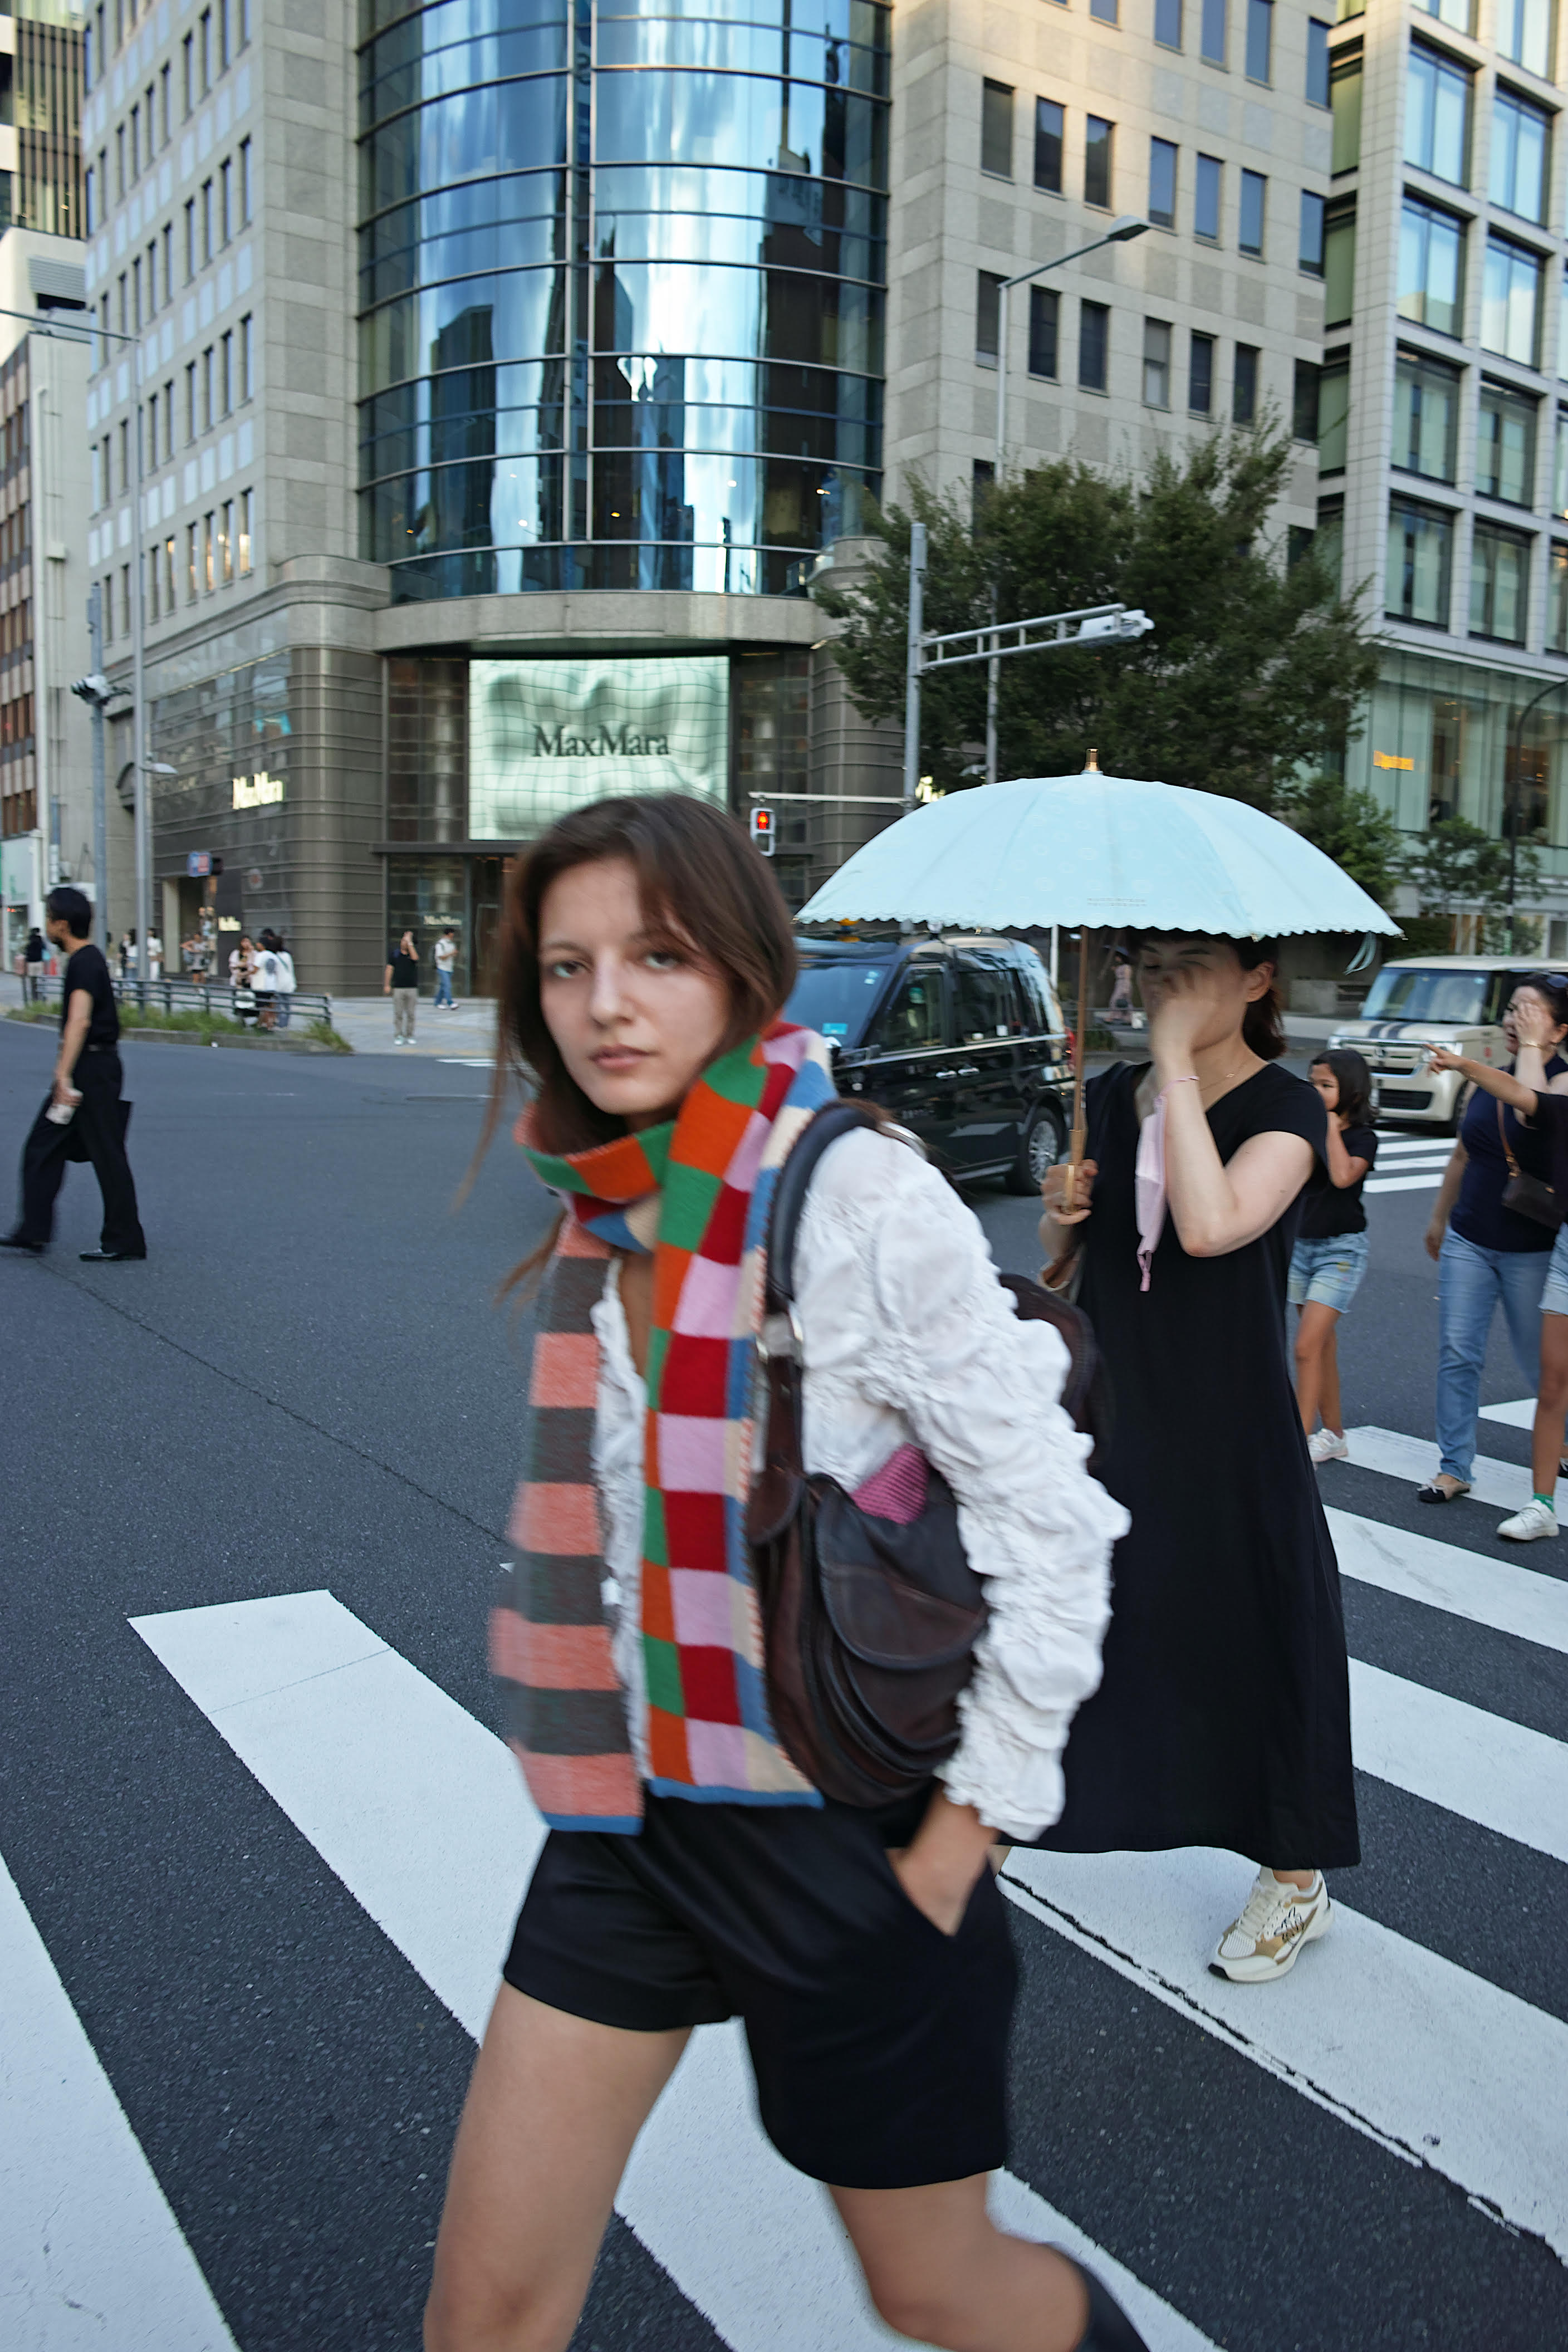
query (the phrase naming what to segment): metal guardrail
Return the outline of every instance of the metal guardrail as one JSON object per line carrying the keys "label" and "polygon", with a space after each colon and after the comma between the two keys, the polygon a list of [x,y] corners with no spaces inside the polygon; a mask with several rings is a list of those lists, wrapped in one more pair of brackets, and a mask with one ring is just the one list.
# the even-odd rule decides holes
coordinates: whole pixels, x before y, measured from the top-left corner
{"label": "metal guardrail", "polygon": [[[127,1025],[133,1026],[136,1008],[149,1006],[167,1013],[194,1010],[234,1020],[247,1026],[260,1026],[257,992],[222,984],[205,984],[180,978],[142,982],[113,976],[114,993]],[[289,1026],[319,1020],[331,1025],[331,999],[326,992],[297,990],[286,997],[280,992],[274,1001],[280,1011],[287,1003]],[[46,1002],[58,1003],[62,985],[61,976],[44,976],[38,983]]]}

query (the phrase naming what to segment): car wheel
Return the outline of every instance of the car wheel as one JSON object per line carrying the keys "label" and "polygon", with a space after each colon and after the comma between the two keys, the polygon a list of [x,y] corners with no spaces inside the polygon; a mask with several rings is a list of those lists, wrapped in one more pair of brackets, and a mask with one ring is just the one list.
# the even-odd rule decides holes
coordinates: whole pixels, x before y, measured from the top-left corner
{"label": "car wheel", "polygon": [[1067,1148],[1067,1129],[1063,1113],[1054,1102],[1039,1103],[1020,1128],[1017,1155],[1004,1181],[1008,1192],[1023,1196],[1038,1195],[1047,1171],[1062,1159]]}

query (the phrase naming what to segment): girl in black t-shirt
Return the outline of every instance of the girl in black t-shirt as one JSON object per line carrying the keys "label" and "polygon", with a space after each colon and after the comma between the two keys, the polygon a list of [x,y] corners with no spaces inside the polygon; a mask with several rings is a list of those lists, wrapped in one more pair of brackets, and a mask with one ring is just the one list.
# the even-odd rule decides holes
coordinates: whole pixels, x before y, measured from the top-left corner
{"label": "girl in black t-shirt", "polygon": [[1337,1324],[1349,1307],[1364,1275],[1369,1252],[1362,1186],[1376,1158],[1377,1139],[1371,1124],[1371,1075],[1361,1054],[1338,1048],[1316,1057],[1310,1076],[1327,1109],[1327,1180],[1308,1187],[1290,1264],[1288,1297],[1300,1310],[1295,1345],[1296,1398],[1314,1463],[1347,1458],[1337,1362]]}

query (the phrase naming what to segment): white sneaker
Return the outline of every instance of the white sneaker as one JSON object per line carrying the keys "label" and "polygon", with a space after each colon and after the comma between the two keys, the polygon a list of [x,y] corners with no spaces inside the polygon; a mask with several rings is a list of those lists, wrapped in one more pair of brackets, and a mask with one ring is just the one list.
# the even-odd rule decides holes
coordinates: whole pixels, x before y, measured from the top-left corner
{"label": "white sneaker", "polygon": [[1558,1528],[1553,1510],[1533,1497],[1519,1513],[1504,1520],[1496,1531],[1500,1538],[1524,1542],[1557,1536]]}
{"label": "white sneaker", "polygon": [[1211,1963],[1211,1971],[1237,1982],[1271,1982],[1289,1972],[1304,1945],[1326,1934],[1332,1918],[1331,1906],[1321,1871],[1306,1891],[1277,1879],[1270,1868],[1261,1868],[1244,1910],[1220,1939]]}
{"label": "white sneaker", "polygon": [[1314,1464],[1349,1458],[1348,1441],[1343,1433],[1331,1432],[1325,1427],[1312,1433],[1308,1440],[1309,1456]]}

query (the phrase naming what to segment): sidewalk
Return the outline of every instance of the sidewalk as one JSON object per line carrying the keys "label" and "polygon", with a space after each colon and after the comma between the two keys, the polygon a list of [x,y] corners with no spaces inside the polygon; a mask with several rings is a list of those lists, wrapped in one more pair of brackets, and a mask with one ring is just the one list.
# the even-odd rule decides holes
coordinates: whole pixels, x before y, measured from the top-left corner
{"label": "sidewalk", "polygon": [[495,1004],[490,999],[460,999],[455,1010],[436,1012],[429,998],[420,995],[416,1020],[416,1039],[412,1047],[395,1045],[391,998],[379,993],[368,996],[332,996],[332,1024],[358,1055],[397,1054],[407,1058],[470,1058],[489,1062],[493,1056],[495,1038]]}

